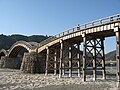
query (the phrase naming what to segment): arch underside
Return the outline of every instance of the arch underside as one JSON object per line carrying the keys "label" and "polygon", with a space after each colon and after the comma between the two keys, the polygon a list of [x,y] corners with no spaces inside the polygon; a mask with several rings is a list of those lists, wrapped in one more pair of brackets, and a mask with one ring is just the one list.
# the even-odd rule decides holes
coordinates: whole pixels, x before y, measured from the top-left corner
{"label": "arch underside", "polygon": [[0,54],[0,60],[2,56],[5,56],[5,54],[6,53],[2,52]]}
{"label": "arch underside", "polygon": [[24,52],[29,52],[25,47],[21,46],[17,46],[14,48],[13,49],[8,56],[8,57],[13,58],[17,57],[19,55],[23,56]]}
{"label": "arch underside", "polygon": [[7,52],[5,49],[1,49],[0,52],[0,59],[2,56],[6,56]]}

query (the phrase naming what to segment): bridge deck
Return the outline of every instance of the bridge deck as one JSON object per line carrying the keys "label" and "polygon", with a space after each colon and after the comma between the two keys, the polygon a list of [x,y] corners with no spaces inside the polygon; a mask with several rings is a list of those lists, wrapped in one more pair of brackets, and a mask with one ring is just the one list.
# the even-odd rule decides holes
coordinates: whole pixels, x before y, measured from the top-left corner
{"label": "bridge deck", "polygon": [[38,53],[42,52],[41,51],[46,49],[46,47],[49,47],[60,42],[60,40],[67,41],[65,40],[71,41],[72,40],[74,42],[82,42],[83,40],[82,35],[85,33],[89,39],[95,38],[99,37],[97,38],[106,37],[115,36],[114,28],[116,27],[120,27],[120,20],[116,20],[118,21],[114,21],[98,26],[96,26],[88,28],[81,30],[76,30],[76,31],[65,35],[60,37],[53,37],[41,43],[40,44],[39,48],[38,49]]}

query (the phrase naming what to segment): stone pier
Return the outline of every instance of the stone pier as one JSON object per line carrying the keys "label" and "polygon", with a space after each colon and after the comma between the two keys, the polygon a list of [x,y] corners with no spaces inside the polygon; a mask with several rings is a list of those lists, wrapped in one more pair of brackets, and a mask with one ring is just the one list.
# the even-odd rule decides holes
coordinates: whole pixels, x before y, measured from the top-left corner
{"label": "stone pier", "polygon": [[24,56],[22,61],[21,68],[20,70],[25,73],[33,73],[31,74],[36,73],[44,73],[45,71],[45,62],[44,55],[42,55],[38,54],[34,52],[32,53],[24,53]]}
{"label": "stone pier", "polygon": [[15,69],[19,69],[21,65],[22,59],[20,58],[10,58],[6,56],[2,56],[4,57],[1,57],[0,63],[0,67],[3,68],[8,68]]}

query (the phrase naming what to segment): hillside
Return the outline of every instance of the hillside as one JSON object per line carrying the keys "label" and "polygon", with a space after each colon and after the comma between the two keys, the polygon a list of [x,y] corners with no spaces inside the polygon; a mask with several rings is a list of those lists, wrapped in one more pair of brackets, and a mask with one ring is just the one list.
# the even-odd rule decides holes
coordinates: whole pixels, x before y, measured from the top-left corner
{"label": "hillside", "polygon": [[105,57],[106,60],[110,60],[115,61],[116,59],[116,50],[115,50],[113,51],[112,51],[106,54]]}
{"label": "hillside", "polygon": [[3,49],[7,49],[6,50],[10,48],[10,46],[12,46],[16,41],[25,40],[23,41],[34,42],[38,42],[38,43],[48,38],[48,36],[38,35],[27,36],[21,35],[15,34],[17,35],[9,35],[9,36],[1,34],[0,37],[0,49],[5,48]]}

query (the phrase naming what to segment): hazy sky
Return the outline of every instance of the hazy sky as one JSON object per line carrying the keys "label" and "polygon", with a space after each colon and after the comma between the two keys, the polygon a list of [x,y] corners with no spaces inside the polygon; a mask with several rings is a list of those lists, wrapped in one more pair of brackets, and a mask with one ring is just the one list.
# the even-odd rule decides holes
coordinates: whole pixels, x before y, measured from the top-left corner
{"label": "hazy sky", "polygon": [[[120,10],[120,0],[0,0],[0,34],[6,34],[8,35],[15,34],[32,35],[36,34],[39,35],[54,35],[66,30],[79,24],[83,24],[91,21],[115,14],[119,14]],[[115,43],[115,39],[110,39],[105,42],[105,44],[109,44],[105,46],[107,46],[106,51],[110,51],[115,49]]]}

